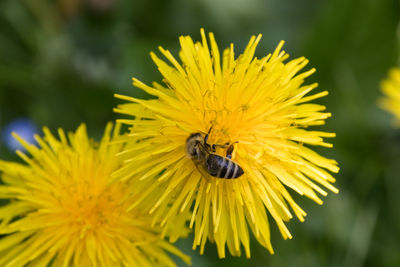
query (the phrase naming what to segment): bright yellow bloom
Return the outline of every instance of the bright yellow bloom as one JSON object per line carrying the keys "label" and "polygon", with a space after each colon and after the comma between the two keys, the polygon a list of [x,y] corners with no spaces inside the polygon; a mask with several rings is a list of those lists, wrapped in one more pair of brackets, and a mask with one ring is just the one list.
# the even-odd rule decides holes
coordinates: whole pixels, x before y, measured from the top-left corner
{"label": "bright yellow bloom", "polygon": [[0,207],[0,234],[5,235],[0,240],[0,266],[23,266],[29,263],[35,266],[176,266],[165,252],[172,252],[187,261],[190,260],[173,246],[160,238],[160,234],[150,227],[150,219],[140,214],[134,209],[127,212],[129,204],[126,200],[130,193],[129,186],[123,182],[110,183],[110,174],[120,167],[121,161],[114,155],[122,149],[122,144],[110,144],[110,140],[116,137],[119,130],[118,126],[111,135],[112,124],[109,124],[100,143],[96,143],[88,138],[85,126],[81,125],[75,133],[70,133],[67,138],[63,130],[58,130],[60,141],[54,137],[47,128],[44,128],[44,138],[35,136],[40,148],[29,144],[17,137],[33,157],[29,157],[18,150],[17,154],[28,164],[0,161],[1,178],[4,184],[0,186],[0,198],[9,200],[8,204]]}
{"label": "bright yellow bloom", "polygon": [[[324,106],[307,102],[327,95],[326,91],[309,95],[318,84],[302,85],[305,78],[313,73],[314,69],[297,74],[308,62],[304,57],[284,63],[289,57],[282,49],[282,41],[274,52],[260,59],[253,57],[261,36],[252,37],[244,53],[235,59],[233,45],[224,51],[221,58],[214,36],[210,32],[208,44],[202,29],[202,42],[194,43],[189,36],[180,37],[180,64],[167,50],[159,49],[169,62],[165,62],[151,52],[151,56],[164,78],[165,87],[155,82],[151,88],[134,78],[133,85],[158,98],[146,100],[120,95],[116,96],[129,102],[118,107],[115,111],[135,118],[119,120],[130,126],[130,134],[123,138],[130,144],[122,154],[130,159],[113,176],[122,180],[130,180],[135,182],[134,194],[138,194],[138,199],[132,207],[139,207],[154,215],[153,223],[158,223],[170,229],[177,217],[190,216],[190,227],[194,227],[194,239],[193,248],[199,247],[202,254],[207,239],[216,242],[219,257],[225,257],[225,245],[232,255],[239,256],[243,245],[246,257],[250,257],[249,227],[257,240],[272,253],[269,222],[272,216],[285,240],[292,237],[284,222],[290,221],[293,212],[301,222],[306,214],[294,201],[288,192],[288,188],[321,204],[321,200],[316,193],[326,196],[326,192],[318,184],[336,193],[337,189],[330,184],[336,181],[327,170],[337,173],[339,169],[335,161],[321,156],[308,147],[312,145],[328,147],[333,145],[324,142],[323,137],[335,137],[334,133],[307,130],[308,126],[322,125],[331,114],[324,112]],[[186,140],[191,133],[207,133],[213,127],[207,143],[215,144],[235,143],[232,159],[243,168],[244,174],[236,179],[224,179],[212,177],[195,164],[185,153]],[[225,156],[227,148],[218,148],[216,154]]]}
{"label": "bright yellow bloom", "polygon": [[381,107],[392,113],[395,117],[395,124],[400,127],[400,68],[394,68],[389,71],[389,75],[387,79],[383,81],[381,85],[381,89],[386,97],[382,98],[379,103]]}

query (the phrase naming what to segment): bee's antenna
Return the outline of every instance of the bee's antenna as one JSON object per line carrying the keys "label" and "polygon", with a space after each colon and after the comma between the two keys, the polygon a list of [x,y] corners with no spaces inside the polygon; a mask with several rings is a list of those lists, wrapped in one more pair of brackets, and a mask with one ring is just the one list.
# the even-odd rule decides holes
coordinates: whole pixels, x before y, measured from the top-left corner
{"label": "bee's antenna", "polygon": [[205,136],[204,140],[204,144],[207,146],[209,146],[209,144],[207,142],[209,135],[213,127],[214,126],[211,126],[208,132]]}
{"label": "bee's antenna", "polygon": [[209,135],[213,127],[213,125],[212,125],[209,130],[207,134]]}

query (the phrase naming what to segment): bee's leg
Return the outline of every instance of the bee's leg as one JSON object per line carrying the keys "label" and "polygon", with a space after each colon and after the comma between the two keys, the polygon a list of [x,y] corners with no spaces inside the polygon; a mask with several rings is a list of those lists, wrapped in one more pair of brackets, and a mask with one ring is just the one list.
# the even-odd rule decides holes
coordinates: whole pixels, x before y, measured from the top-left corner
{"label": "bee's leg", "polygon": [[225,148],[229,147],[229,142],[226,143],[222,145],[220,144],[213,144],[212,147],[212,152],[215,152],[216,151],[216,147]]}
{"label": "bee's leg", "polygon": [[230,159],[232,158],[232,154],[234,149],[234,144],[239,142],[237,141],[233,143],[228,147],[226,154],[226,157]]}
{"label": "bee's leg", "polygon": [[216,147],[225,148],[227,148],[229,146],[229,142],[226,143],[222,145],[220,144],[213,144],[211,145],[207,143],[208,139],[208,138],[213,127],[214,126],[211,126],[208,132],[205,136],[204,141],[205,147],[210,150],[212,151],[210,152],[216,152]]}

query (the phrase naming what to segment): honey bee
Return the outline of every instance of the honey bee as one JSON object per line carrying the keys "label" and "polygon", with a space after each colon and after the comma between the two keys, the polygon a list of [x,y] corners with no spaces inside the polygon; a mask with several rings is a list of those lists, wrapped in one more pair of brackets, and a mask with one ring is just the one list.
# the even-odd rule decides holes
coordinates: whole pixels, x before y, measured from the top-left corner
{"label": "honey bee", "polygon": [[[209,174],[214,177],[228,179],[234,179],[240,177],[244,172],[240,165],[234,162],[231,158],[233,150],[233,144],[229,144],[229,143],[222,145],[215,144],[211,145],[206,142],[211,131],[211,127],[209,131],[203,138],[203,134],[199,132],[197,133],[193,133],[187,138],[186,143],[186,152],[189,158],[193,160],[194,163],[202,168]],[[226,157],[221,156],[215,153],[215,147],[220,147],[227,148]]]}

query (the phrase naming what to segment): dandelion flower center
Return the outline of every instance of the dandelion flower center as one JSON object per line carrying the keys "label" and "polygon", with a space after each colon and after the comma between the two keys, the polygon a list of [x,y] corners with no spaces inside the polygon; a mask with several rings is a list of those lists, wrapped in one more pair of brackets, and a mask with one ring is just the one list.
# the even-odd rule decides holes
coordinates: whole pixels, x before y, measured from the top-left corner
{"label": "dandelion flower center", "polygon": [[127,191],[120,188],[114,188],[117,186],[115,185],[107,187],[103,186],[97,189],[94,185],[77,184],[67,185],[66,190],[60,200],[60,209],[64,211],[65,222],[68,222],[70,229],[80,229],[81,234],[85,231],[97,232],[106,225],[112,225],[116,222],[124,211],[119,199],[120,197],[128,193]]}

